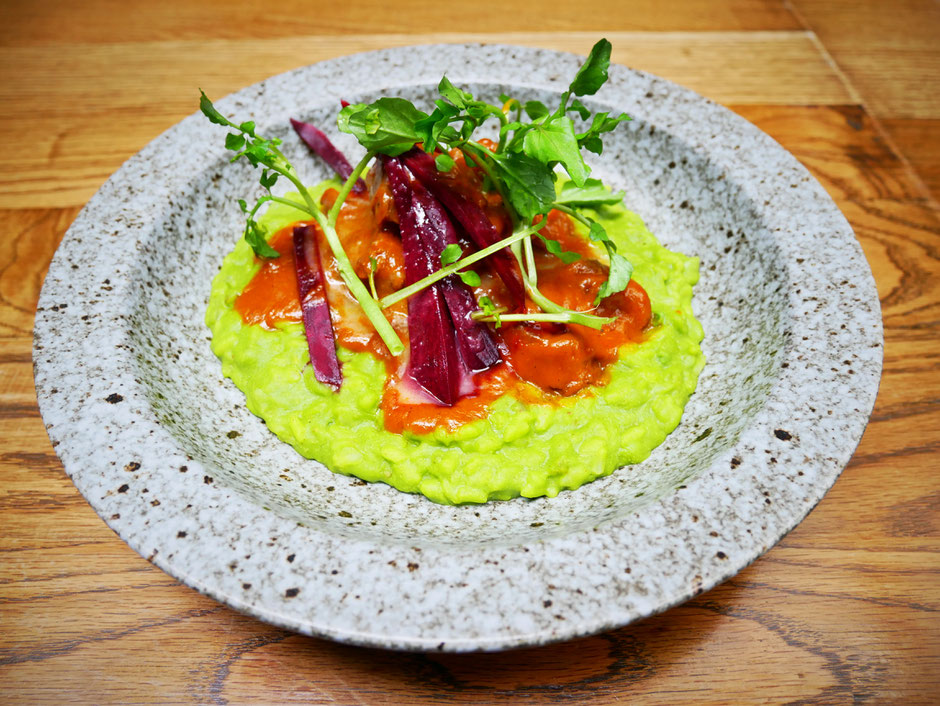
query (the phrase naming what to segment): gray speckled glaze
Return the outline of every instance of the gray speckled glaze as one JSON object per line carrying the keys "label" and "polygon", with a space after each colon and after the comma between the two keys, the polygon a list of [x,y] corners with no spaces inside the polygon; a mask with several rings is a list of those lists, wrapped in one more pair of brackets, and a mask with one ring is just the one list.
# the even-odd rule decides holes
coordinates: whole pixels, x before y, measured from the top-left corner
{"label": "gray speckled glaze", "polygon": [[[554,498],[451,507],[339,475],[300,457],[245,409],[242,394],[222,377],[202,321],[211,279],[243,226],[235,200],[257,193],[257,177],[247,165],[229,165],[221,129],[195,114],[169,130],[124,165],[88,204],[67,234],[49,270],[37,312],[34,352],[37,389],[44,422],[68,474],[96,511],[136,551],[189,586],[259,618],[297,631],[363,645],[416,650],[489,650],[551,642],[612,628],[677,604],[735,574],[796,526],[832,485],[859,441],[876,396],[883,352],[880,310],[870,270],[846,220],[804,168],[769,137],[719,105],[656,77],[613,65],[609,82],[589,104],[636,118],[609,138],[603,156],[594,158],[595,173],[627,192],[627,202],[668,247],[701,257],[703,270],[694,305],[705,329],[707,364],[681,425],[648,461]],[[442,73],[492,99],[505,90],[524,99],[562,91],[581,61],[573,55],[516,47],[465,45],[390,50],[332,60],[272,78],[218,102],[220,110],[285,139],[285,149],[311,183],[328,175],[289,132],[288,116],[317,122],[353,157],[362,151],[333,128],[341,97],[354,102],[392,93],[428,102]]]}

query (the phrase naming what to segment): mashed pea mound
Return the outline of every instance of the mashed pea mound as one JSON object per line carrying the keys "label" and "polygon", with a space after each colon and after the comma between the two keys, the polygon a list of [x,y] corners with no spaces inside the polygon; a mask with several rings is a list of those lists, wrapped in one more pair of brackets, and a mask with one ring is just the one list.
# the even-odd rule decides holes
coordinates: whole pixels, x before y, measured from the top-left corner
{"label": "mashed pea mound", "polygon": [[[245,393],[249,409],[264,420],[271,431],[306,457],[318,460],[334,472],[387,483],[402,491],[423,494],[435,502],[447,504],[474,503],[517,497],[555,496],[564,489],[575,489],[624,465],[643,461],[678,424],[685,404],[695,388],[704,360],[699,345],[704,333],[691,312],[692,287],[698,279],[698,259],[665,250],[636,215],[620,207],[604,207],[595,213],[619,249],[634,264],[633,278],[649,293],[655,325],[642,343],[625,345],[617,362],[609,368],[609,382],[548,404],[525,404],[507,394],[493,403],[486,418],[465,425],[455,432],[436,431],[422,436],[385,431],[379,408],[385,377],[384,364],[369,354],[338,350],[345,380],[338,393],[314,379],[302,325],[286,324],[273,331],[243,323],[233,301],[260,267],[249,245],[242,239],[228,256],[213,283],[206,319],[212,333],[212,349],[221,361],[223,373]],[[272,208],[262,221],[271,233],[302,216],[285,208]]]}

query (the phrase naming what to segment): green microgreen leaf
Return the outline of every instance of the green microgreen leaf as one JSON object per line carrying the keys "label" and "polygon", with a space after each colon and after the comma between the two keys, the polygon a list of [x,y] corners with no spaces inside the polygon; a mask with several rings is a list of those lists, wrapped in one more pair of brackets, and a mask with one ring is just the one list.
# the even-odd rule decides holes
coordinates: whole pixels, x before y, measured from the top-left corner
{"label": "green microgreen leaf", "polygon": [[275,185],[278,179],[279,174],[266,169],[263,170],[260,178],[260,182],[263,187],[269,190]]}
{"label": "green microgreen leaf", "polygon": [[243,148],[246,142],[246,138],[241,134],[230,133],[226,135],[225,143],[225,147],[230,150],[237,152]]}
{"label": "green microgreen leaf", "polygon": [[579,186],[584,183],[590,171],[583,159],[577,139],[574,132],[572,120],[566,116],[555,116],[541,123],[533,125],[525,134],[522,143],[525,153],[548,166],[560,161],[573,181]]}
{"label": "green microgreen leaf", "polygon": [[351,105],[342,109],[338,123],[340,130],[354,135],[363,147],[370,151],[396,156],[406,151],[423,138],[416,128],[417,122],[428,117],[426,113],[417,109],[411,102],[403,98],[383,97],[368,105]]}
{"label": "green microgreen leaf", "polygon": [[455,165],[454,159],[445,153],[440,153],[435,159],[435,166],[439,172],[449,172]]}
{"label": "green microgreen leaf", "polygon": [[268,244],[266,237],[266,233],[253,218],[249,218],[246,224],[245,239],[259,257],[274,258],[279,257],[280,253]]}
{"label": "green microgreen leaf", "polygon": [[513,208],[525,222],[530,222],[538,215],[548,214],[555,197],[554,182],[552,170],[543,163],[523,153],[493,154],[497,172],[501,177],[508,198]]}
{"label": "green microgreen leaf", "polygon": [[601,39],[593,47],[585,63],[581,66],[569,88],[569,93],[577,96],[594,95],[607,80],[610,62],[611,44],[607,39]]}
{"label": "green microgreen leaf", "polygon": [[494,317],[494,325],[497,329],[501,327],[502,323],[500,315],[504,310],[495,306],[491,299],[485,295],[480,297],[478,301],[481,311],[484,316],[490,316]]}
{"label": "green microgreen leaf", "polygon": [[458,244],[453,243],[446,246],[441,253],[440,258],[441,267],[445,267],[457,261],[462,255],[462,249]]}
{"label": "green microgreen leaf", "polygon": [[475,128],[474,123],[470,121],[466,121],[462,126],[459,135],[460,139],[467,141],[471,136]]}
{"label": "green microgreen leaf", "polygon": [[599,223],[595,221],[591,221],[590,228],[588,236],[590,240],[597,242],[609,242],[609,236],[608,236],[605,228]]}
{"label": "green microgreen leaf", "polygon": [[259,137],[254,137],[247,141],[243,150],[236,155],[236,159],[243,156],[247,159],[252,166],[257,166],[262,165],[267,166],[284,165],[286,163],[278,148],[281,143],[280,139],[266,139]]}
{"label": "green microgreen leaf", "polygon": [[622,255],[616,252],[613,248],[613,244],[609,241],[604,241],[607,247],[610,260],[610,264],[608,278],[601,287],[598,292],[595,302],[595,306],[604,298],[627,288],[633,272],[633,265]]}
{"label": "green microgreen leaf", "polygon": [[524,109],[526,113],[531,120],[537,120],[546,116],[550,113],[549,109],[542,102],[533,100],[534,101],[527,101],[524,105]]}
{"label": "green microgreen leaf", "polygon": [[455,87],[445,75],[441,80],[438,87],[439,93],[448,101],[459,109],[465,108],[474,101],[474,97],[469,93]]}
{"label": "green microgreen leaf", "polygon": [[466,113],[473,119],[479,123],[486,119],[489,116],[501,112],[499,108],[491,105],[482,101],[474,101],[466,106]]}
{"label": "green microgreen leaf", "polygon": [[440,141],[453,141],[458,134],[450,124],[451,120],[458,116],[460,112],[458,108],[442,101],[436,101],[437,106],[431,114],[415,122],[414,128],[426,151],[431,152],[435,149]]}
{"label": "green microgreen leaf", "polygon": [[215,108],[212,102],[200,88],[200,111],[208,118],[211,123],[224,126],[235,127],[230,121]]}
{"label": "green microgreen leaf", "polygon": [[603,153],[603,143],[600,137],[592,136],[582,140],[578,140],[582,148],[599,155]]}
{"label": "green microgreen leaf", "polygon": [[578,253],[564,250],[558,241],[548,238],[539,233],[538,236],[545,246],[548,252],[558,257],[564,264],[569,264],[582,258]]}
{"label": "green microgreen leaf", "polygon": [[481,278],[474,270],[467,270],[465,271],[461,271],[457,273],[465,285],[472,287],[478,287],[481,283]]}
{"label": "green microgreen leaf", "polygon": [[616,251],[616,246],[610,239],[604,227],[596,221],[590,221],[589,239],[596,242],[603,242],[607,251],[609,259],[609,268],[608,279],[601,285],[594,302],[595,307],[603,298],[624,290],[628,285],[633,272],[633,265],[622,255]]}
{"label": "green microgreen leaf", "polygon": [[622,113],[615,117],[610,117],[609,113],[602,112],[595,115],[591,125],[587,132],[578,135],[579,139],[586,136],[592,135],[596,135],[613,130],[620,122],[629,121],[632,119],[628,114]]}
{"label": "green microgreen leaf", "polygon": [[366,104],[359,103],[345,106],[340,112],[337,118],[337,126],[340,131],[348,133],[352,133],[352,129],[349,124],[351,116],[360,112],[368,107]]}
{"label": "green microgreen leaf", "polygon": [[610,117],[608,113],[604,112],[595,115],[591,125],[587,131],[576,136],[579,146],[597,154],[601,154],[603,149],[603,144],[600,135],[613,130],[622,122],[631,120],[631,117],[624,113],[614,117]]}
{"label": "green microgreen leaf", "polygon": [[572,182],[565,182],[556,200],[556,204],[562,204],[572,206],[595,206],[607,204],[614,205],[619,204],[623,199],[625,192],[613,192],[599,180],[588,178],[581,187]]}
{"label": "green microgreen leaf", "polygon": [[586,107],[578,99],[574,99],[568,107],[568,112],[576,112],[582,120],[587,120],[591,115],[591,111]]}

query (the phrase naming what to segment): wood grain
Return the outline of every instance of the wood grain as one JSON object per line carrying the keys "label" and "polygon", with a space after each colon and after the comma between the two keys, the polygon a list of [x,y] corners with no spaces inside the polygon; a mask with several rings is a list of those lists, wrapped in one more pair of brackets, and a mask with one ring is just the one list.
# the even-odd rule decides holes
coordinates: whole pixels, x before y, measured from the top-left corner
{"label": "wood grain", "polygon": [[48,264],[64,233],[77,214],[79,209],[75,207],[61,210],[20,210],[4,212],[3,235],[3,247],[0,251],[0,336],[31,336],[34,314],[41,286]]}
{"label": "wood grain", "polygon": [[880,122],[899,151],[911,164],[922,180],[935,201],[940,200],[940,146],[935,138],[940,132],[940,118],[925,119],[884,118]]}
{"label": "wood grain", "polygon": [[[0,486],[0,690],[4,703],[488,703],[525,700],[534,703],[936,703],[940,668],[940,486],[935,473],[940,452],[940,221],[931,174],[940,143],[934,95],[898,97],[897,86],[927,86],[935,49],[923,39],[934,9],[914,0],[899,2],[896,18],[867,0],[853,13],[844,0],[751,0],[612,3],[591,13],[562,3],[531,32],[531,5],[514,0],[499,4],[508,21],[494,23],[495,10],[458,18],[445,6],[363,3],[321,9],[297,31],[300,0],[262,5],[252,0],[126,4],[105,0],[71,3],[21,0],[0,6],[0,125],[29,149],[0,154]],[[284,69],[352,51],[440,38],[439,29],[481,33],[476,37],[586,52],[599,25],[618,32],[619,61],[645,67],[718,98],[775,138],[807,166],[844,211],[870,261],[882,303],[885,332],[884,377],[870,425],[843,476],[809,517],[769,553],[725,584],[675,609],[625,628],[565,644],[493,655],[416,655],[358,649],[295,635],[243,616],[179,584],[127,548],[91,510],[66,477],[42,426],[32,381],[31,327],[41,281],[56,246],[83,202],[120,162],[194,107],[181,93],[199,83],[220,95]],[[873,60],[888,62],[867,76],[851,72],[846,57],[863,59],[869,41]],[[880,79],[890,71],[904,75],[896,86]],[[902,106],[888,118],[872,106]],[[902,11],[924,18],[915,28]]]}
{"label": "wood grain", "polygon": [[935,0],[900,0],[888,3],[874,0],[791,0],[798,18],[819,37],[824,49],[850,84],[857,89],[861,101],[875,117],[880,119],[887,135],[900,155],[911,163],[922,178],[935,202],[940,194],[940,156],[935,138],[940,125],[940,6]]}
{"label": "wood grain", "polygon": [[259,3],[252,0],[165,0],[159,3],[135,3],[133,12],[121,12],[121,3],[110,0],[84,0],[80,3],[64,3],[57,0],[15,0],[5,3],[0,11],[0,43],[8,45],[62,44],[64,27],[68,27],[68,42],[94,43],[125,42],[148,42],[158,40],[273,38],[308,36],[360,35],[377,33],[420,34],[430,31],[481,33],[513,31],[578,32],[656,31],[775,30],[799,29],[799,21],[777,0],[729,0],[719,3],[708,0],[685,0],[666,4],[655,0],[636,0],[598,4],[585,13],[583,6],[563,0],[543,0],[537,4],[523,0],[506,0],[488,8],[482,2],[476,10],[460,9],[444,3],[428,3],[423,0],[399,0],[393,4],[379,0],[365,0],[330,9],[302,0],[281,0],[277,3]]}
{"label": "wood grain", "polygon": [[[0,118],[0,130],[17,135],[31,145],[29,152],[0,153],[0,208],[58,207],[84,204],[114,170],[149,141],[198,108],[197,86],[216,98],[275,74],[323,59],[382,48],[424,43],[477,41],[539,46],[586,55],[596,38],[596,32],[532,33],[520,32],[493,34],[454,33],[287,37],[274,42],[256,39],[165,41],[107,44],[60,44],[53,53],[44,46],[0,46],[0,103],[6,107]],[[859,102],[850,88],[832,71],[807,32],[608,32],[617,62],[668,77],[722,103],[835,104]]]}
{"label": "wood grain", "polygon": [[880,0],[792,0],[792,4],[801,18],[815,33],[850,81],[859,91],[874,116],[889,118],[936,118],[940,112],[940,5],[933,0],[893,0],[887,3]]}

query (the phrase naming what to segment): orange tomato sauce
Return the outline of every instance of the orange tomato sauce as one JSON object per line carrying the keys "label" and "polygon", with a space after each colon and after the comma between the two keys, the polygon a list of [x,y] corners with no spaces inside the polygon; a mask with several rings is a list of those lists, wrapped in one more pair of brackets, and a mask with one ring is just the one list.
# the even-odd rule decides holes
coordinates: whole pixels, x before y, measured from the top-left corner
{"label": "orange tomato sauce", "polygon": [[[492,331],[504,358],[500,364],[475,376],[476,390],[450,407],[429,403],[412,393],[404,376],[404,362],[391,356],[343,283],[330,248],[317,228],[320,256],[337,344],[354,352],[368,352],[385,362],[387,375],[381,406],[386,430],[393,432],[427,433],[439,427],[452,431],[468,422],[485,417],[489,404],[508,392],[525,402],[551,403],[605,381],[605,369],[617,359],[619,349],[628,342],[640,342],[651,317],[650,300],[642,287],[632,280],[626,290],[605,298],[594,308],[596,293],[607,277],[607,266],[598,261],[591,245],[575,232],[570,217],[552,210],[541,234],[560,243],[564,250],[578,253],[582,258],[568,265],[546,251],[537,237],[533,239],[539,289],[546,297],[570,309],[617,319],[598,331],[585,326],[548,323],[506,323]],[[350,193],[337,221],[337,232],[358,276],[367,282],[371,273],[379,298],[404,286],[404,265],[393,202],[384,183],[374,195]],[[269,241],[281,257],[263,260],[259,270],[233,304],[245,324],[274,329],[278,324],[302,321],[292,242],[293,224],[277,232]],[[448,174],[451,186],[483,207],[500,233],[508,234],[509,219],[498,197],[480,192],[478,175],[459,160],[458,168]],[[484,262],[477,268],[482,284],[473,290],[478,298],[485,294],[498,306],[510,306],[507,290]],[[402,301],[384,312],[407,345],[407,303]],[[320,205],[328,210],[338,195],[334,189],[324,194]],[[533,302],[526,300],[526,311],[539,311]]]}

